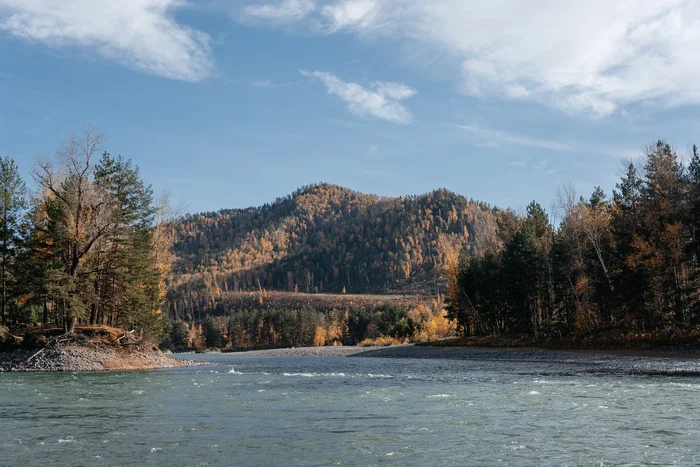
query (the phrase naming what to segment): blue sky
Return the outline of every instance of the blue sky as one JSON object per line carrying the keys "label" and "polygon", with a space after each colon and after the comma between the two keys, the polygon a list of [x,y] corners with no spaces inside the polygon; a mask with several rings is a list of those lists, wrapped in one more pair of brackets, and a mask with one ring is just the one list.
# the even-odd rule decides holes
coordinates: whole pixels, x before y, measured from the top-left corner
{"label": "blue sky", "polygon": [[517,0],[483,2],[466,0],[189,0],[0,0],[0,154],[14,157],[27,180],[36,155],[52,155],[62,139],[90,124],[107,134],[106,150],[132,158],[157,192],[168,190],[192,212],[263,204],[306,184],[323,181],[388,196],[423,193],[441,187],[503,207],[521,208],[534,198],[548,208],[558,186],[572,182],[585,195],[597,184],[611,192],[624,159],[640,155],[643,145],[664,137],[684,155],[695,141],[700,101],[700,3],[682,0],[565,2]]}

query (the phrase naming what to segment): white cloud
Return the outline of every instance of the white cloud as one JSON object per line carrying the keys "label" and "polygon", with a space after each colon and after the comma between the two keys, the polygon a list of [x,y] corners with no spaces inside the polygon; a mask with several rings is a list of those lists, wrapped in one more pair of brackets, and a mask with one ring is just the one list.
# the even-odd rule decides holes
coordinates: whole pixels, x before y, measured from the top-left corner
{"label": "white cloud", "polygon": [[174,11],[185,6],[184,0],[0,0],[0,30],[18,38],[45,43],[52,47],[78,46],[96,50],[102,56],[137,70],[167,78],[191,81],[198,81],[208,76],[212,69],[208,35],[177,23],[173,16]]}
{"label": "white cloud", "polygon": [[431,57],[441,57],[460,75],[460,87],[467,95],[539,102],[575,114],[606,116],[640,103],[670,107],[700,103],[700,61],[696,58],[700,45],[700,2],[693,0],[593,0],[582,2],[538,0],[332,0],[318,12],[321,29],[330,32],[342,31],[406,42],[403,50],[416,54],[429,53]]}
{"label": "white cloud", "polygon": [[249,5],[243,8],[243,12],[244,16],[251,18],[282,23],[294,22],[299,20],[306,16],[310,13],[315,10],[315,3],[311,0],[283,0],[280,4]]}
{"label": "white cloud", "polygon": [[347,28],[372,28],[376,27],[381,7],[381,3],[375,0],[347,0],[323,7],[322,14],[327,18],[331,30],[335,31]]}
{"label": "white cloud", "polygon": [[[529,148],[543,149],[557,153],[563,153],[576,156],[577,158],[598,157],[602,156],[624,161],[631,160],[637,160],[644,152],[642,147],[616,146],[603,143],[597,143],[586,140],[560,140],[532,137],[484,127],[475,123],[470,125],[448,124],[445,125],[468,133],[474,139],[476,146],[484,148],[496,148],[504,146],[519,146]],[[514,167],[529,167],[539,171],[545,170],[552,159],[549,157],[534,164],[532,156],[522,159],[513,161],[509,164]],[[559,172],[559,168],[550,168],[545,174]]]}
{"label": "white cloud", "polygon": [[501,144],[530,147],[557,151],[568,152],[573,150],[571,144],[563,142],[545,139],[533,138],[509,133],[499,130],[494,130],[482,127],[476,124],[471,125],[453,125],[454,127],[465,131],[473,135],[481,141],[481,143],[490,146],[497,146]]}
{"label": "white cloud", "polygon": [[377,118],[400,124],[410,124],[413,118],[411,114],[400,102],[416,94],[415,90],[401,83],[377,82],[370,87],[365,87],[359,84],[345,81],[330,73],[317,71],[313,72],[301,71],[302,75],[320,80],[326,87],[329,93],[339,98],[345,102],[352,113],[359,116],[371,115]]}
{"label": "white cloud", "polygon": [[269,80],[258,80],[250,83],[250,87],[255,87],[274,88],[278,86],[273,82]]}

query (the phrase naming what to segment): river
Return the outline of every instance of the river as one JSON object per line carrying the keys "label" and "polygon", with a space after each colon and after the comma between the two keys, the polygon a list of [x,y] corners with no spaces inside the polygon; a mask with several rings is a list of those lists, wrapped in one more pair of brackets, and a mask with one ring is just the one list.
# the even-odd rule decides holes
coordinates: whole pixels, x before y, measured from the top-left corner
{"label": "river", "polygon": [[[462,358],[372,358],[248,356],[244,354],[186,356],[207,361],[207,366],[144,372],[91,373],[0,373],[0,465],[449,465],[691,465],[700,463],[700,377],[696,376],[697,360],[537,352],[508,352],[473,349],[462,352]],[[684,376],[657,374],[668,369],[681,370]]]}

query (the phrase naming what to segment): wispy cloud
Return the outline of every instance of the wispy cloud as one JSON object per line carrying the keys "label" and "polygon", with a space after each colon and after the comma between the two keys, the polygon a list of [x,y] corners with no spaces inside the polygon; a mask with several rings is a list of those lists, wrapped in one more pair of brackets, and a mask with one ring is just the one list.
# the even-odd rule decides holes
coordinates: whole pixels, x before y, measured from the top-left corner
{"label": "wispy cloud", "polygon": [[181,0],[131,0],[127,1],[97,0],[0,0],[0,30],[17,38],[44,43],[51,47],[80,47],[95,50],[103,57],[143,72],[168,78],[190,81],[197,81],[209,76],[213,67],[210,57],[209,35],[177,23],[173,13],[187,4]]}
{"label": "wispy cloud", "polygon": [[325,6],[322,10],[323,15],[328,21],[330,31],[336,31],[348,28],[360,28],[364,29],[377,27],[377,23],[382,9],[382,2],[374,0],[350,0],[346,1],[341,1],[334,4]]}
{"label": "wispy cloud", "polygon": [[561,171],[561,169],[557,167],[551,167],[550,163],[552,158],[542,158],[534,161],[532,157],[528,157],[524,159],[515,160],[510,162],[510,166],[519,168],[528,169],[532,171],[541,173],[545,175],[553,175]]}
{"label": "wispy cloud", "polygon": [[353,33],[404,42],[402,49],[412,54],[427,53],[434,57],[442,57],[460,75],[459,88],[468,95],[501,99],[539,102],[573,114],[584,114],[601,117],[617,113],[624,114],[628,107],[640,104],[668,107],[700,104],[700,63],[696,56],[700,46],[700,2],[693,0],[657,0],[651,1],[625,0],[592,0],[585,2],[534,2],[530,0],[497,0],[486,2],[479,0],[330,0],[322,7],[315,10],[312,23],[316,31]]}
{"label": "wispy cloud", "polygon": [[[619,145],[613,145],[605,143],[592,143],[588,140],[582,141],[571,140],[565,141],[534,137],[487,128],[477,124],[468,125],[448,124],[448,126],[467,132],[474,138],[477,146],[485,148],[494,148],[506,145],[535,148],[585,157],[594,156],[601,156],[621,160],[634,160],[640,157],[643,152],[642,146],[636,147]],[[533,163],[532,156],[513,161],[509,164],[514,167],[529,167],[543,172],[551,160],[551,156]],[[545,174],[557,173],[560,169],[550,169],[545,172]]]}
{"label": "wispy cloud", "polygon": [[509,133],[504,131],[485,128],[476,124],[468,125],[460,125],[454,124],[453,127],[463,130],[473,135],[483,144],[492,147],[504,144],[537,148],[558,151],[568,152],[573,150],[571,144],[569,143],[546,139],[536,138]]}
{"label": "wispy cloud", "polygon": [[371,86],[366,87],[356,83],[344,81],[333,74],[319,71],[309,72],[301,70],[301,74],[307,77],[321,81],[326,87],[329,93],[339,98],[346,103],[351,113],[360,116],[371,116],[398,124],[408,124],[412,122],[414,116],[400,102],[411,97],[416,94],[415,90],[401,83],[383,82],[375,82]]}
{"label": "wispy cloud", "polygon": [[284,0],[280,3],[274,4],[248,5],[243,8],[243,12],[244,16],[249,18],[282,23],[288,23],[300,20],[315,10],[315,3],[311,0]]}
{"label": "wispy cloud", "polygon": [[249,86],[252,87],[265,88],[274,89],[281,88],[294,85],[300,82],[287,82],[277,83],[270,80],[257,80],[250,83]]}

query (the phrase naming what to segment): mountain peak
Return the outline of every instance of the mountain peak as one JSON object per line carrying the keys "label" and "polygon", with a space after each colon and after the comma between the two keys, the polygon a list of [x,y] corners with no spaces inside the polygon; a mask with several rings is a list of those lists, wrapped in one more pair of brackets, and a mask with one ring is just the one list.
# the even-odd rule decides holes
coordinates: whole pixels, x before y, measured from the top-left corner
{"label": "mountain peak", "polygon": [[492,249],[497,242],[495,214],[488,206],[473,202],[444,188],[422,195],[384,198],[328,183],[318,183],[301,187],[290,195],[258,208],[222,211],[215,216],[189,216],[180,220],[175,229],[176,281],[189,290],[214,279],[228,290],[248,290],[262,288],[269,290],[298,290],[339,292],[344,288],[354,293],[372,291],[404,291],[424,287],[435,289],[441,282],[442,245],[447,241],[464,246],[470,253],[479,254]]}

